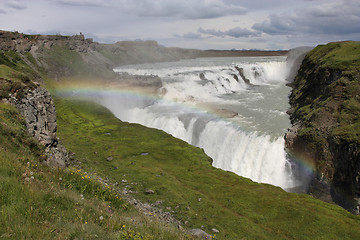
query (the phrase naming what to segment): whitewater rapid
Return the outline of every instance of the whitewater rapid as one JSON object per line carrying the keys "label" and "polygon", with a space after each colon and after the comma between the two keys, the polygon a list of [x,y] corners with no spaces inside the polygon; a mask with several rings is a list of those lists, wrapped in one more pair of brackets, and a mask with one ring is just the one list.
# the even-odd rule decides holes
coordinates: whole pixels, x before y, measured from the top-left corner
{"label": "whitewater rapid", "polygon": [[151,77],[158,76],[161,80],[162,85],[158,90],[157,97],[149,96],[136,91],[131,94],[105,95],[100,98],[100,102],[114,113],[120,120],[141,124],[145,126],[160,129],[193,145],[204,149],[205,153],[213,159],[213,166],[251,179],[256,182],[267,183],[287,189],[296,187],[301,183],[284,149],[283,135],[290,124],[286,111],[288,107],[287,98],[290,88],[286,86],[286,77],[289,72],[285,57],[251,57],[249,58],[208,58],[165,63],[158,63],[122,66],[113,70],[121,74],[137,75]]}

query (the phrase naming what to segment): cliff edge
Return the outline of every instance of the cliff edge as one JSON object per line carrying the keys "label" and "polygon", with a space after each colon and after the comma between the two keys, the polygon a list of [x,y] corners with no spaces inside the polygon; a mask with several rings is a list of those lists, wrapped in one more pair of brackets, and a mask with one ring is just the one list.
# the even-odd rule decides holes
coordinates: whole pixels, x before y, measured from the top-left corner
{"label": "cliff edge", "polygon": [[313,166],[315,174],[307,191],[312,195],[328,202],[334,202],[354,213],[359,214],[360,198],[360,42],[333,42],[326,45],[319,45],[305,56],[294,82],[291,84],[293,88],[290,98],[291,109],[289,111],[291,121],[293,126],[285,136],[286,147],[291,155]]}

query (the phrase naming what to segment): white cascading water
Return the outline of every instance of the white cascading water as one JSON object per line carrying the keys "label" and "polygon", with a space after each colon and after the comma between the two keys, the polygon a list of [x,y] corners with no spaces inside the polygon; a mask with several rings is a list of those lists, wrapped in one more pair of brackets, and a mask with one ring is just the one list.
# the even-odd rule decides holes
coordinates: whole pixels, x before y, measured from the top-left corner
{"label": "white cascading water", "polygon": [[[114,69],[115,72],[145,76],[156,75],[160,77],[162,82],[161,96],[150,103],[148,98],[144,104],[141,95],[134,94],[130,99],[121,95],[109,97],[105,95],[100,98],[101,103],[109,109],[121,120],[136,123],[163,130],[189,143],[202,148],[213,160],[213,166],[230,171],[258,182],[268,183],[286,189],[296,187],[299,183],[285,154],[283,136],[290,123],[286,113],[289,88],[285,86],[285,79],[288,71],[284,57],[266,57],[264,58],[212,58],[178,61],[180,62],[133,65],[125,66]],[[218,109],[231,113],[235,112],[239,115],[232,118],[219,117],[216,113]],[[206,110],[200,106],[207,106]]]}

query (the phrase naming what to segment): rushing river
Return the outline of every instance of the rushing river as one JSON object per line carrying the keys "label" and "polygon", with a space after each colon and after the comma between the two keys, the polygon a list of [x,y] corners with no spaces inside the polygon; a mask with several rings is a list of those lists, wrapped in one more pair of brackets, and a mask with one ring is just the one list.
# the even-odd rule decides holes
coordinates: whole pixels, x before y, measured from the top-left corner
{"label": "rushing river", "polygon": [[121,120],[163,130],[195,146],[202,148],[213,160],[213,166],[230,171],[258,182],[267,183],[287,189],[295,187],[301,184],[296,166],[289,160],[284,148],[284,142],[283,137],[290,124],[289,118],[286,112],[289,107],[288,102],[288,96],[291,89],[286,86],[286,77],[289,71],[285,57],[244,57],[240,58],[205,58],[172,62],[121,66],[113,70],[121,74],[148,76],[159,76],[163,85],[158,90],[158,98],[142,97],[140,93],[136,99],[127,97],[121,95],[108,97],[104,95],[101,99],[101,103],[109,109]]}

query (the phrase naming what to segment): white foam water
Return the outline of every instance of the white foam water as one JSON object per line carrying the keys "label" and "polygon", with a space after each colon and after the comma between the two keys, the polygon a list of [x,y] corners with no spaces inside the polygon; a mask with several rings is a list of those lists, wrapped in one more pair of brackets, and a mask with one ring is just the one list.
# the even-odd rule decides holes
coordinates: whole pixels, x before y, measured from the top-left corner
{"label": "white foam water", "polygon": [[[163,130],[189,143],[202,148],[213,160],[213,166],[230,171],[258,182],[268,183],[285,189],[294,187],[300,184],[297,180],[285,153],[283,136],[290,123],[286,111],[288,107],[287,98],[290,89],[286,85],[286,75],[288,71],[284,57],[254,57],[252,58],[213,58],[186,60],[177,62],[133,65],[125,66],[114,69],[115,72],[146,76],[155,74],[161,78],[163,84],[160,98],[151,105],[134,104],[133,100],[126,99],[122,96],[102,97],[100,102],[109,109],[121,120],[141,124],[146,126]],[[220,109],[237,113],[238,115],[230,119],[223,118],[198,108],[199,104],[210,105],[212,109]]]}

